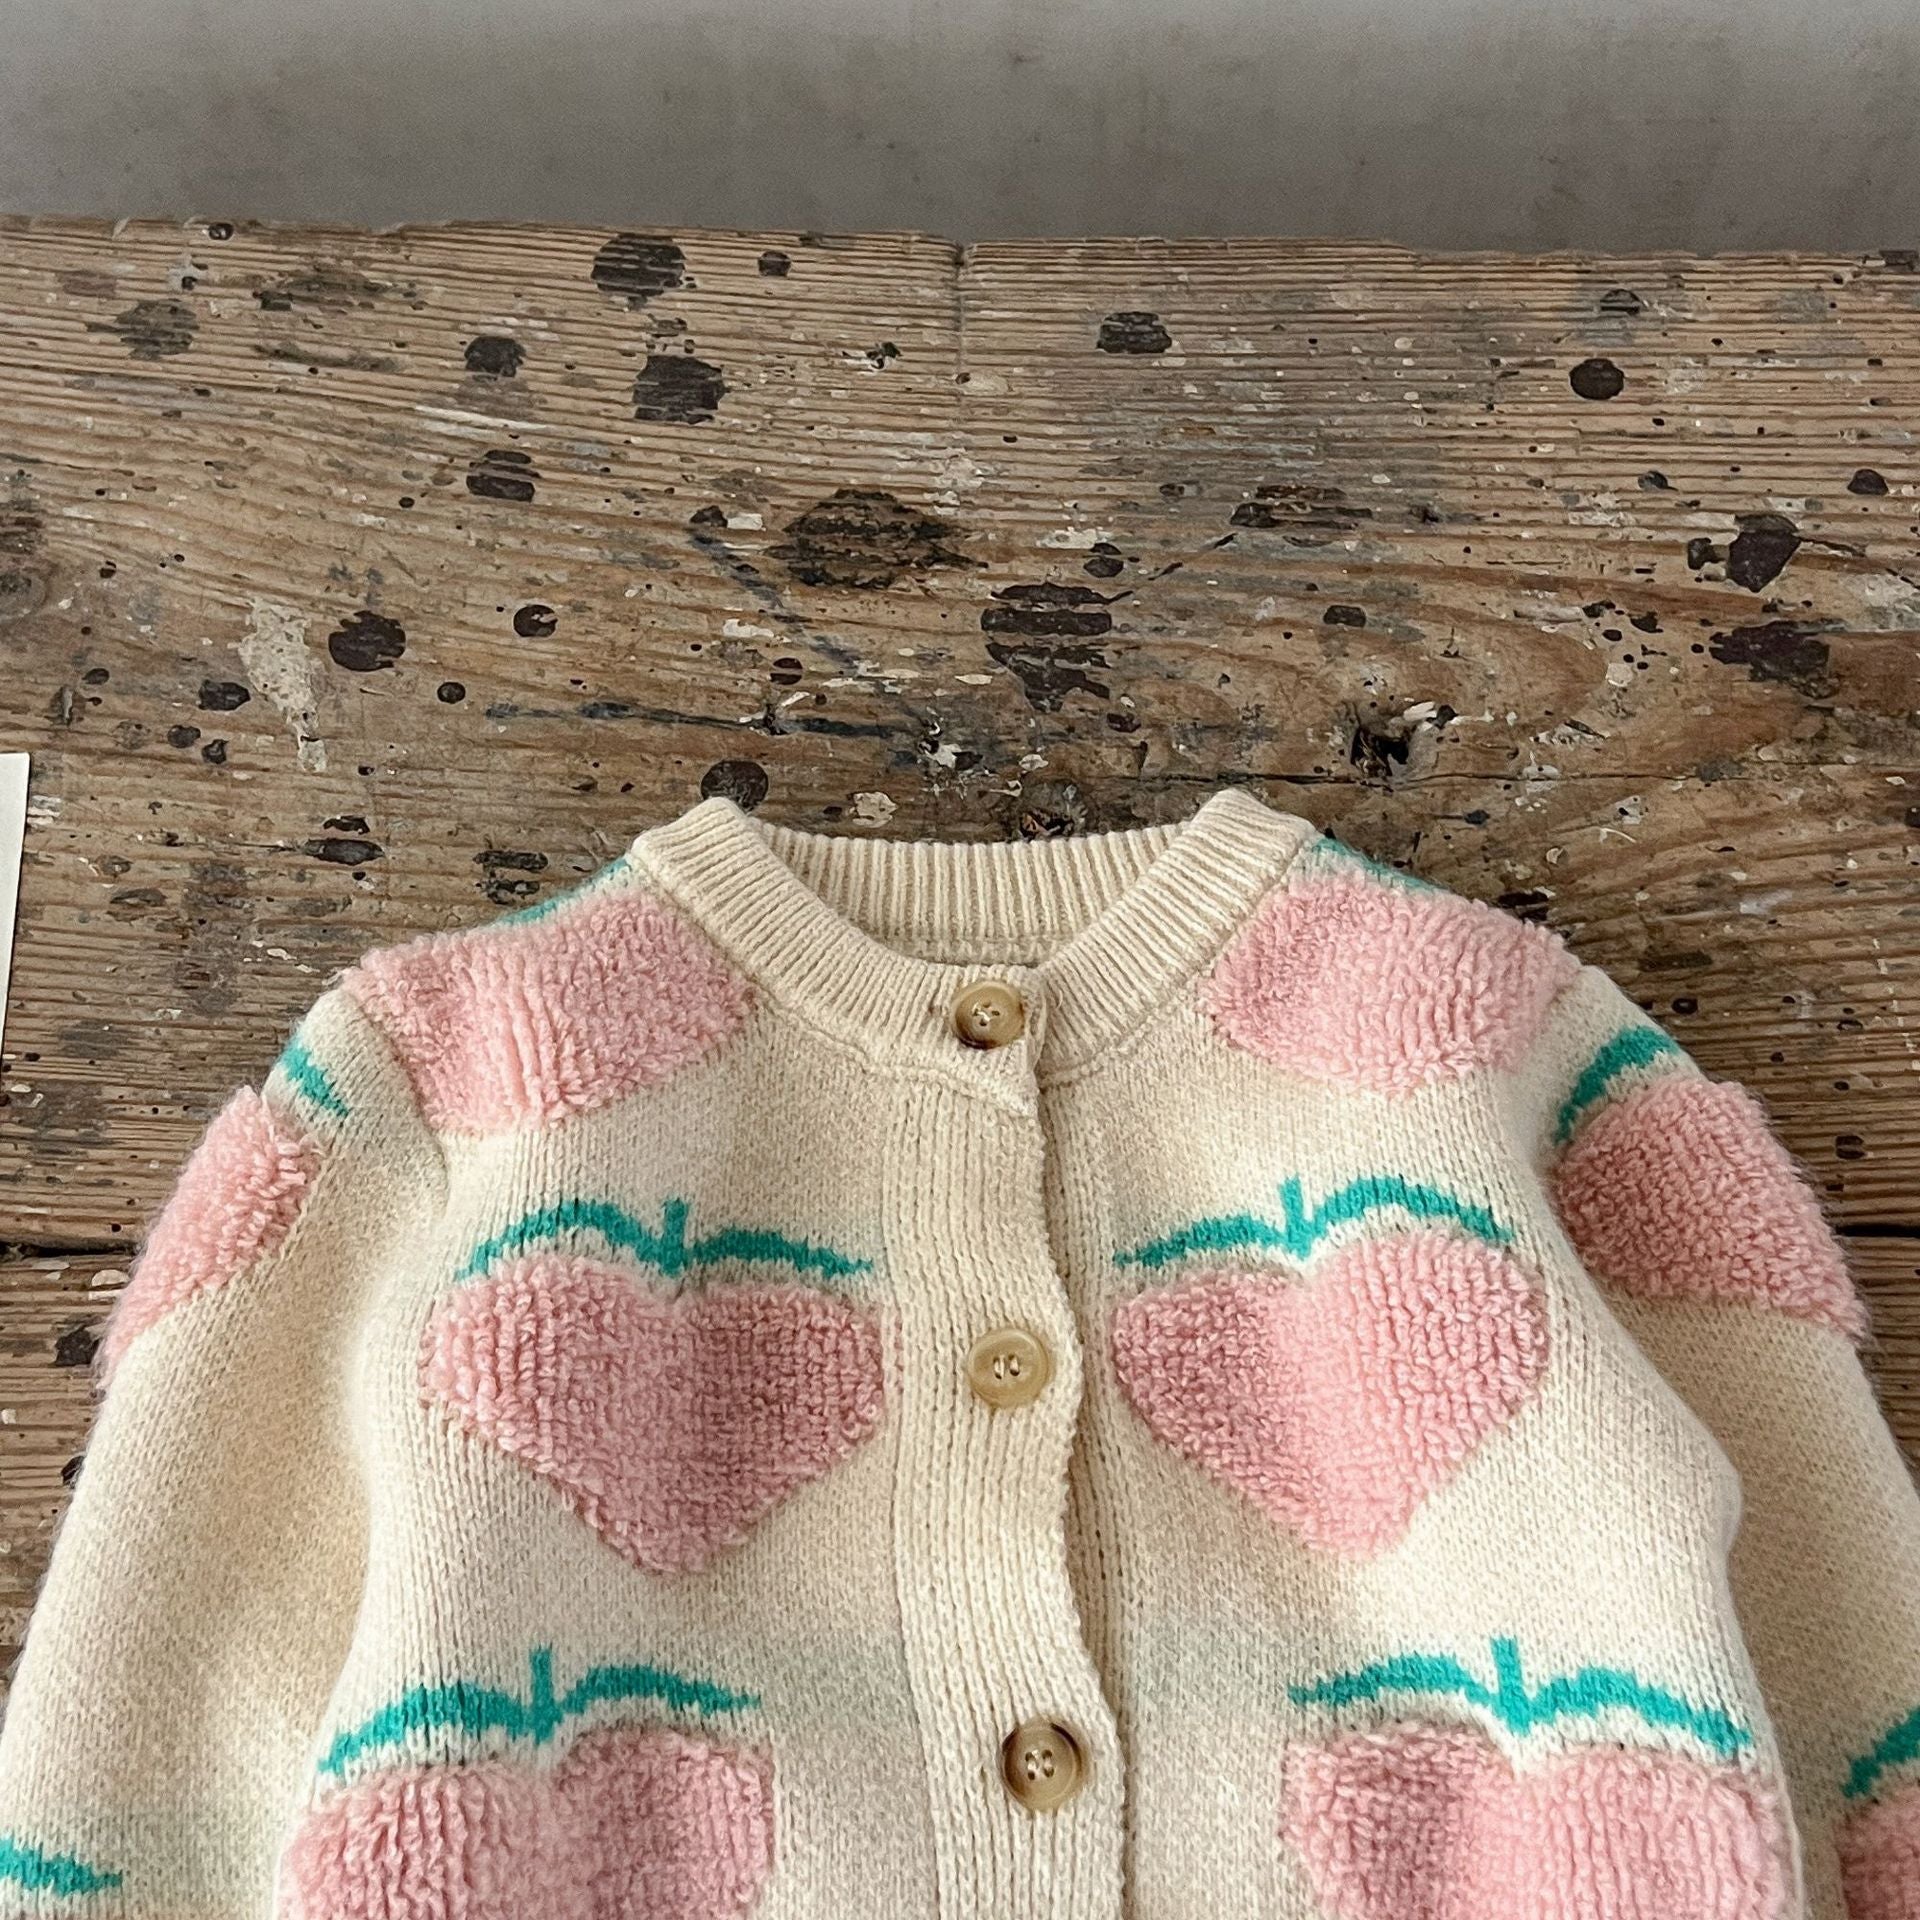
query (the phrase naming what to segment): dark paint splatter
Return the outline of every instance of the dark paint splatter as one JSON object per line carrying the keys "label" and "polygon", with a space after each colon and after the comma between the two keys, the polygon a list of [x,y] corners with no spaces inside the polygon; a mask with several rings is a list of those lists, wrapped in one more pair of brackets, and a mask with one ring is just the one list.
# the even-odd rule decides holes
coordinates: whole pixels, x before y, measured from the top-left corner
{"label": "dark paint splatter", "polygon": [[596,255],[591,272],[593,281],[607,294],[626,300],[628,305],[638,309],[657,296],[685,285],[685,257],[679,246],[672,241],[623,232],[605,243]]}
{"label": "dark paint splatter", "polygon": [[1339,486],[1300,482],[1260,484],[1252,499],[1236,505],[1229,524],[1240,529],[1285,531],[1297,545],[1319,545],[1373,517],[1370,509],[1353,505]]}
{"label": "dark paint splatter", "polygon": [[1660,631],[1660,623],[1657,613],[1649,611],[1629,617],[1629,624],[1641,632],[1651,633]]}
{"label": "dark paint splatter", "polygon": [[533,638],[549,637],[556,632],[558,623],[557,616],[551,607],[541,603],[528,603],[516,610],[512,622],[514,630],[520,637]]}
{"label": "dark paint splatter", "polygon": [[1920,272],[1920,251],[1901,248],[1881,250],[1880,258],[1887,271],[1908,274]]}
{"label": "dark paint splatter", "polygon": [[1889,491],[1889,486],[1884,476],[1874,469],[1863,467],[1856,470],[1847,483],[1848,491],[1857,495],[1870,496],[1885,496]]}
{"label": "dark paint splatter", "polygon": [[367,818],[356,814],[345,814],[329,818],[322,823],[328,831],[351,834],[365,835],[369,830]]}
{"label": "dark paint splatter", "polygon": [[1794,522],[1774,512],[1738,516],[1742,530],[1729,545],[1726,558],[1727,578],[1757,593],[1783,570],[1801,542]]}
{"label": "dark paint splatter", "polygon": [[1155,355],[1167,352],[1174,342],[1156,313],[1142,310],[1127,310],[1110,313],[1101,323],[1096,342],[1097,350],[1112,354]]}
{"label": "dark paint splatter", "polygon": [[[965,567],[974,564],[958,549],[959,530],[935,516],[908,506],[887,491],[841,487],[785,525],[786,542],[769,550],[797,582],[811,586],[860,589],[888,588],[903,576],[921,574],[943,567]],[[724,515],[716,508],[702,508],[693,523],[712,526],[700,516],[710,513],[724,526]]]}
{"label": "dark paint splatter", "polygon": [[758,255],[758,272],[765,277],[784,277],[789,273],[791,265],[790,257],[782,251],[770,249]]}
{"label": "dark paint splatter", "polygon": [[1363,627],[1367,626],[1367,616],[1362,608],[1348,604],[1334,604],[1328,606],[1323,616],[1323,624]]}
{"label": "dark paint splatter", "polygon": [[510,379],[518,375],[525,361],[525,349],[519,341],[508,336],[482,335],[469,340],[464,352],[464,363],[469,372],[484,376]]}
{"label": "dark paint splatter", "polygon": [[391,667],[405,653],[406,635],[399,623],[372,610],[361,609],[349,616],[342,625],[328,636],[328,650],[335,663],[351,672],[370,672]]}
{"label": "dark paint splatter", "polygon": [[527,502],[534,499],[539,474],[528,453],[514,449],[489,449],[473,462],[466,476],[468,492],[483,498]]}
{"label": "dark paint splatter", "polygon": [[1551,903],[1551,895],[1536,889],[1521,889],[1504,892],[1493,903],[1502,910],[1519,918],[1539,924],[1546,923]]}
{"label": "dark paint splatter", "polygon": [[150,362],[189,351],[199,322],[194,308],[173,300],[147,300],[138,303],[116,316],[109,329],[90,324],[91,331],[111,330],[119,335],[133,358]]}
{"label": "dark paint splatter", "polygon": [[461,682],[449,680],[440,684],[436,691],[436,698],[443,704],[457,704],[465,700],[467,693],[466,687]]}
{"label": "dark paint splatter", "polygon": [[1713,635],[1708,648],[1712,657],[1726,664],[1745,667],[1751,681],[1784,683],[1813,699],[1825,699],[1834,692],[1829,644],[1816,633],[1786,620]]}
{"label": "dark paint splatter", "polygon": [[1726,557],[1724,550],[1707,537],[1700,536],[1689,539],[1686,549],[1686,562],[1691,570],[1698,571],[1709,564],[1723,561]]}
{"label": "dark paint splatter", "polygon": [[875,369],[884,371],[891,361],[900,357],[901,350],[892,341],[884,341],[867,350],[864,357]]}
{"label": "dark paint splatter", "polygon": [[1388,733],[1361,725],[1356,727],[1349,745],[1349,761],[1367,778],[1390,780],[1407,762],[1411,747],[1411,735],[1403,733]]}
{"label": "dark paint splatter", "polygon": [[248,703],[252,696],[249,688],[239,683],[209,679],[202,682],[198,697],[198,705],[202,710],[223,712],[234,711]]}
{"label": "dark paint splatter", "polygon": [[486,871],[479,888],[494,905],[513,908],[524,903],[540,892],[540,882],[525,876],[542,873],[550,863],[544,853],[529,850],[487,849],[473,855],[474,863]]}
{"label": "dark paint splatter", "polygon": [[1631,316],[1637,315],[1643,311],[1643,303],[1638,295],[1629,288],[1613,288],[1603,295],[1599,303],[1601,311],[1611,314]]}
{"label": "dark paint splatter", "polygon": [[1097,578],[1113,578],[1124,570],[1124,558],[1118,548],[1111,543],[1102,541],[1095,543],[1084,565],[1084,571]]}
{"label": "dark paint splatter", "polygon": [[772,685],[787,687],[798,684],[803,675],[803,665],[799,659],[788,656],[774,660],[769,676]]}
{"label": "dark paint splatter", "polygon": [[75,1488],[82,1472],[85,1456],[83,1452],[72,1455],[62,1466],[60,1476],[63,1485],[69,1489]]}
{"label": "dark paint splatter", "polygon": [[1649,470],[1639,475],[1638,486],[1643,490],[1670,490],[1672,484],[1666,475],[1658,470]]}
{"label": "dark paint splatter", "polygon": [[1594,357],[1579,363],[1570,370],[1569,381],[1575,395],[1590,401],[1607,401],[1617,396],[1626,386],[1626,376],[1610,359]]}
{"label": "dark paint splatter", "polygon": [[354,306],[371,306],[395,288],[387,283],[376,282],[356,270],[327,263],[316,263],[303,273],[286,276],[256,290],[256,300],[265,311],[291,311],[296,305],[338,309]]}
{"label": "dark paint splatter", "polygon": [[168,729],[166,736],[169,745],[176,748],[184,749],[195,745],[201,737],[201,730],[195,725],[177,725]]}
{"label": "dark paint splatter", "polygon": [[724,796],[744,810],[751,811],[764,801],[769,788],[769,778],[764,768],[751,760],[731,759],[717,762],[710,766],[702,777],[700,791],[704,797]]}
{"label": "dark paint splatter", "polygon": [[981,612],[982,631],[1046,638],[1061,637],[1093,638],[1110,632],[1113,620],[1108,609],[1117,596],[1103,596],[1088,586],[1047,582],[1008,586],[993,593],[994,604]]}
{"label": "dark paint splatter", "polygon": [[1089,669],[1109,670],[1111,663],[1100,649],[1080,644],[1044,645],[1017,645],[1001,642],[988,642],[987,652],[996,663],[1007,668],[1018,677],[1029,704],[1037,711],[1058,712],[1069,693],[1084,693],[1103,703],[1112,696],[1108,684],[1091,676]]}
{"label": "dark paint splatter", "polygon": [[634,417],[640,420],[686,425],[700,424],[713,418],[727,389],[721,368],[692,356],[649,354],[635,381],[633,392]]}
{"label": "dark paint splatter", "polygon": [[90,1325],[82,1323],[64,1328],[56,1338],[53,1365],[63,1369],[83,1369],[91,1367],[99,1346],[99,1337],[96,1329]]}
{"label": "dark paint splatter", "polygon": [[201,757],[206,763],[217,766],[226,764],[229,743],[223,738],[214,738],[205,742],[201,749]]}
{"label": "dark paint splatter", "polygon": [[326,863],[350,867],[359,867],[383,856],[383,850],[378,844],[363,838],[322,837],[305,842],[301,850],[311,857]]}

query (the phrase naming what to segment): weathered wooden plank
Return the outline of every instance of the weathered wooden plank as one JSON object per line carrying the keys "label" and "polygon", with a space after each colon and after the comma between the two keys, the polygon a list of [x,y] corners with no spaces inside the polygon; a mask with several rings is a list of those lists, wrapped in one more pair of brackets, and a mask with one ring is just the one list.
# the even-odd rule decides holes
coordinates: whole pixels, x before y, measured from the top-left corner
{"label": "weathered wooden plank", "polygon": [[1547,918],[1617,977],[1711,1068],[1756,1085],[1854,1243],[1878,1299],[1882,1387],[1909,1443],[1920,1437],[1920,909],[1920,673],[1920,278],[1913,258],[1444,258],[1338,243],[1094,241],[959,248],[924,238],[446,228],[390,232],[0,221],[0,743],[36,752],[22,919],[0,1092],[0,1233],[27,1246],[0,1295],[5,1620],[17,1617],[84,1422],[84,1377],[53,1354],[94,1312],[86,1277],[130,1249],[200,1125],[232,1083],[261,1073],[301,1008],[366,946],[522,904],[598,865],[639,828],[715,789],[800,826],[954,836],[1072,831],[1176,817],[1231,778],[1437,880]]}

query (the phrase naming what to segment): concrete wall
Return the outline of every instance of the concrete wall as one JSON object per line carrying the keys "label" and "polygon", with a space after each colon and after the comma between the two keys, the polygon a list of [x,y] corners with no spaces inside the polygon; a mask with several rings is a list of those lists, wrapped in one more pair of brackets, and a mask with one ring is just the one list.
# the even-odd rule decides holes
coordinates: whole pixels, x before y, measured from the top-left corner
{"label": "concrete wall", "polygon": [[1914,245],[1920,171],[1920,9],[1905,0],[1320,0],[648,0],[0,0],[0,206],[8,210],[396,221],[448,217],[790,228],[921,227],[964,239],[1037,233],[1280,232],[1381,236],[1434,247],[1870,247]]}

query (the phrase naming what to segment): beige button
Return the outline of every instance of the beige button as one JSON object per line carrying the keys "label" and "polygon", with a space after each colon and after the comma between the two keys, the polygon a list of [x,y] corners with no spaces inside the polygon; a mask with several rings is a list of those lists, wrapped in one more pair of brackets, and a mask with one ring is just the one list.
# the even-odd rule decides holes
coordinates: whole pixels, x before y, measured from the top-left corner
{"label": "beige button", "polygon": [[1056,1810],[1072,1797],[1084,1780],[1085,1766],[1079,1747],[1071,1732],[1057,1723],[1045,1720],[1024,1721],[1007,1739],[1002,1750],[1002,1773],[1008,1791],[1020,1803],[1036,1813]]}
{"label": "beige button", "polygon": [[965,1043],[976,1048],[997,1048],[1017,1040],[1025,1028],[1025,1010],[1020,995],[1002,981],[980,981],[963,988],[954,1001],[951,1018],[955,1033]]}
{"label": "beige button", "polygon": [[1047,1348],[1038,1338],[1020,1327],[1003,1327],[983,1335],[973,1346],[966,1360],[967,1379],[978,1399],[994,1409],[1026,1406],[1040,1395],[1051,1376],[1051,1359]]}

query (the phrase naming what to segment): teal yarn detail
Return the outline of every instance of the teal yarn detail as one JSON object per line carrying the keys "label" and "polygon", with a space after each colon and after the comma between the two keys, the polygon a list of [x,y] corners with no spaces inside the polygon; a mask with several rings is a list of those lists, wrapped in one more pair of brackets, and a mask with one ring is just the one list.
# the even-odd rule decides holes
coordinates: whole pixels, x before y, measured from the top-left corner
{"label": "teal yarn detail", "polygon": [[1843,1789],[1843,1796],[1854,1800],[1867,1796],[1874,1791],[1883,1775],[1892,1769],[1920,1758],[1920,1706],[1882,1735],[1866,1753],[1852,1759]]}
{"label": "teal yarn detail", "polygon": [[1275,1249],[1303,1262],[1328,1235],[1380,1209],[1399,1209],[1420,1220],[1451,1222],[1474,1236],[1499,1246],[1509,1245],[1514,1235],[1487,1209],[1441,1189],[1388,1173],[1353,1180],[1310,1209],[1305,1201],[1302,1183],[1296,1176],[1283,1181],[1278,1189],[1282,1216],[1279,1224],[1249,1213],[1203,1217],[1170,1234],[1115,1254],[1115,1265],[1159,1269],[1196,1252],[1217,1254],[1249,1248]]}
{"label": "teal yarn detail", "polygon": [[346,1117],[350,1111],[349,1106],[301,1037],[297,1034],[290,1039],[277,1064],[296,1091],[312,1105],[338,1117]]}
{"label": "teal yarn detail", "polygon": [[562,1695],[554,1692],[552,1648],[541,1645],[529,1654],[529,1688],[525,1697],[464,1681],[414,1688],[332,1742],[319,1766],[323,1773],[337,1775],[363,1752],[403,1744],[410,1736],[450,1730],[474,1741],[495,1730],[542,1747],[568,1722],[597,1705],[643,1700],[660,1702],[675,1712],[722,1713],[758,1706],[759,1696],[735,1691],[650,1664],[595,1666]]}
{"label": "teal yarn detail", "polygon": [[0,1882],[10,1882],[30,1891],[69,1895],[91,1894],[119,1886],[125,1877],[122,1873],[93,1867],[74,1856],[47,1852],[8,1835],[0,1835]]}
{"label": "teal yarn detail", "polygon": [[660,1227],[655,1229],[615,1203],[574,1199],[526,1214],[476,1247],[456,1273],[455,1280],[469,1279],[507,1255],[578,1232],[596,1233],[615,1251],[629,1255],[670,1277],[729,1261],[787,1264],[799,1271],[836,1279],[868,1271],[873,1262],[769,1230],[731,1226],[690,1241],[687,1236],[688,1203],[680,1198],[664,1201]]}
{"label": "teal yarn detail", "polygon": [[497,916],[491,925],[512,925],[534,923],[547,917],[566,904],[581,898],[625,873],[629,866],[628,856],[624,853],[575,884],[528,906]]}
{"label": "teal yarn detail", "polygon": [[1628,1710],[1655,1727],[1681,1729],[1722,1755],[1731,1756],[1752,1745],[1752,1734],[1720,1709],[1700,1706],[1618,1668],[1588,1666],[1530,1689],[1524,1677],[1517,1641],[1498,1637],[1490,1643],[1496,1684],[1490,1688],[1450,1655],[1404,1655],[1287,1690],[1294,1704],[1342,1706],[1402,1691],[1455,1695],[1486,1711],[1514,1733],[1524,1733],[1568,1717],[1592,1715],[1611,1709]]}
{"label": "teal yarn detail", "polygon": [[1359,869],[1382,883],[1420,891],[1439,891],[1433,884],[1418,876],[1377,860],[1328,833],[1315,840],[1308,849],[1308,857],[1329,865]]}
{"label": "teal yarn detail", "polygon": [[1567,1144],[1587,1110],[1604,1098],[1613,1083],[1621,1074],[1645,1066],[1667,1055],[1680,1055],[1681,1047],[1653,1023],[1639,1023],[1626,1027],[1602,1045],[1581,1072],[1559,1110],[1555,1130],[1556,1144]]}

